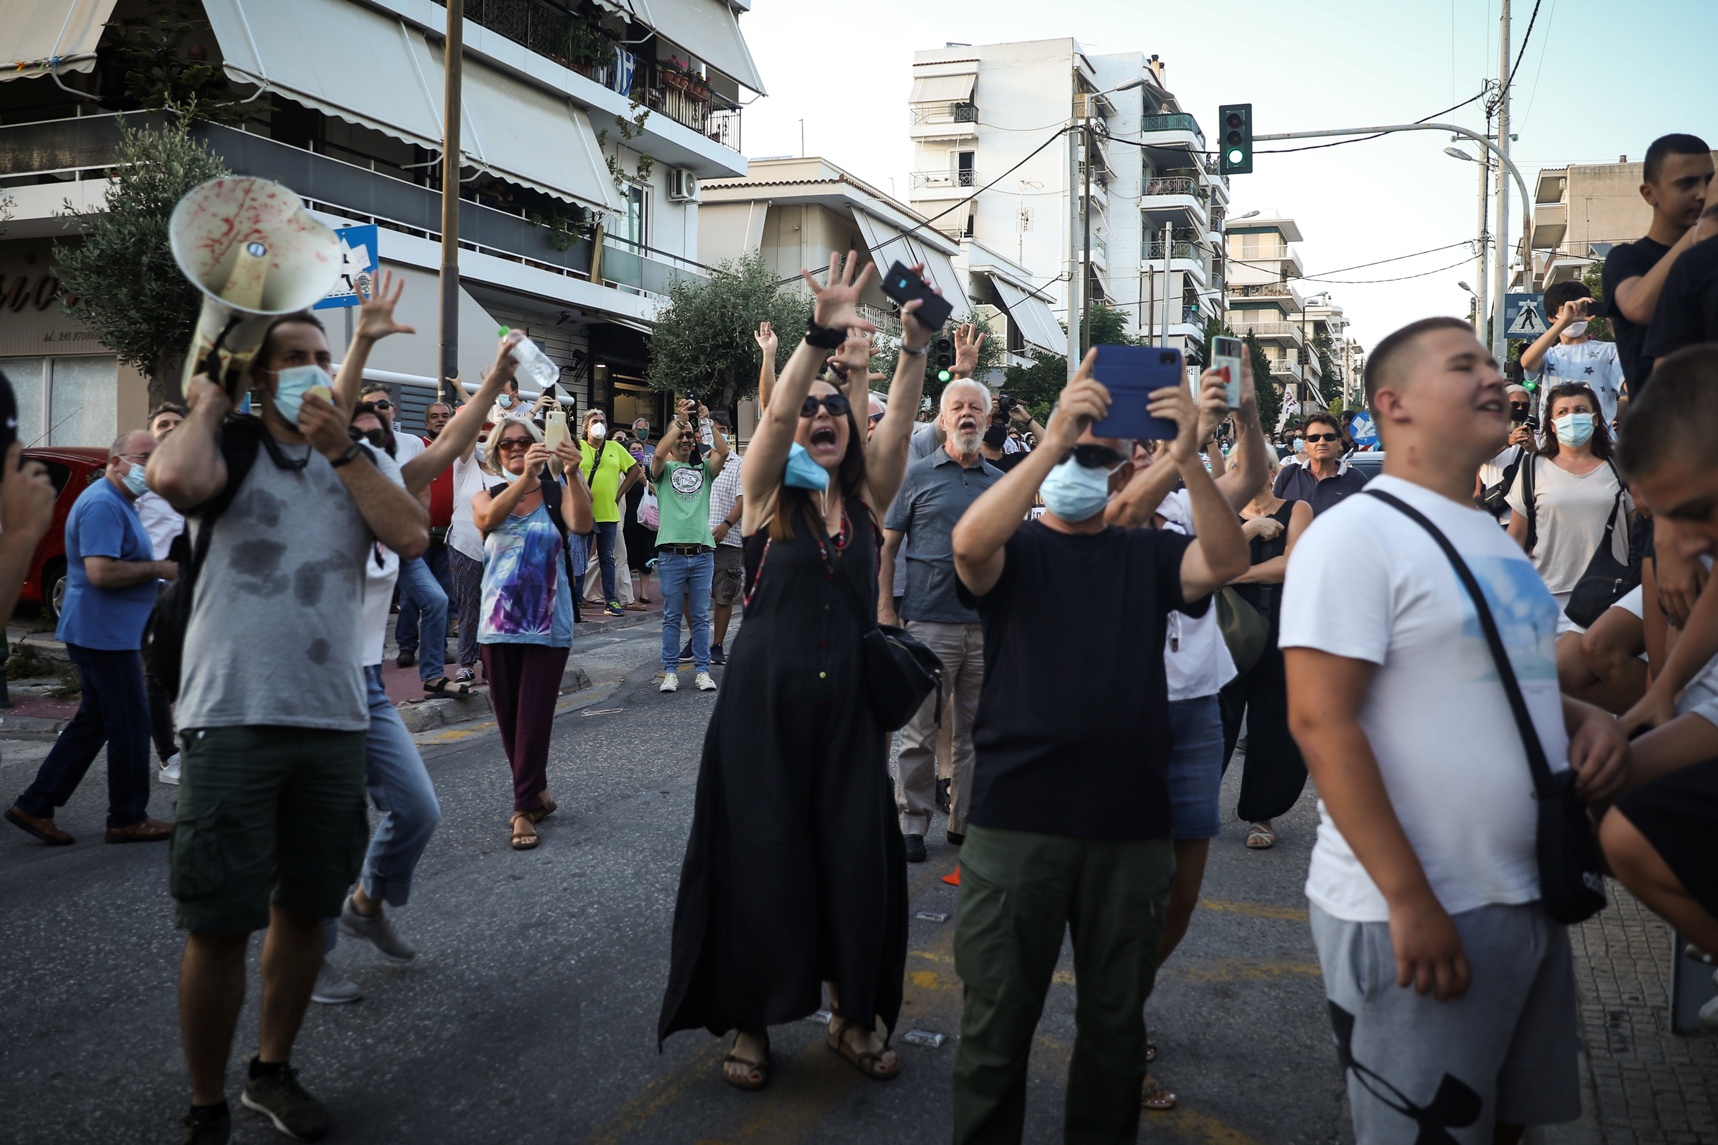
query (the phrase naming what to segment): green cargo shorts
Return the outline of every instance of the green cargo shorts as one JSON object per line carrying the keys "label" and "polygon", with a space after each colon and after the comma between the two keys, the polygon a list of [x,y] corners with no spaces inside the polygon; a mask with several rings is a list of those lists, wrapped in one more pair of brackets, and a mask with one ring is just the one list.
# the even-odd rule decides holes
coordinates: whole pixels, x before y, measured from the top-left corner
{"label": "green cargo shorts", "polygon": [[268,927],[271,902],[312,917],[334,917],[340,913],[346,893],[359,875],[370,832],[365,796],[365,733],[273,726],[190,729],[183,732],[182,772],[170,858],[170,880],[178,928],[205,934],[244,934]]}

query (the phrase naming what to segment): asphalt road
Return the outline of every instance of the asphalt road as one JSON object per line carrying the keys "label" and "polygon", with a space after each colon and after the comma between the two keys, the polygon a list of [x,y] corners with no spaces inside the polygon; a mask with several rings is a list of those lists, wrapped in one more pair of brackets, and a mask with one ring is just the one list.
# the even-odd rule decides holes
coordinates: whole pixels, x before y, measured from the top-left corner
{"label": "asphalt road", "polygon": [[[950,1080],[961,1002],[951,954],[957,891],[938,881],[955,863],[937,823],[928,864],[909,867],[913,910],[951,915],[947,923],[913,919],[903,1026],[949,1035],[939,1049],[901,1044],[902,1076],[889,1084],[869,1081],[824,1047],[822,1028],[806,1022],[772,1031],[775,1074],[763,1094],[740,1093],[719,1081],[720,1044],[698,1032],[678,1034],[659,1055],[653,1034],[666,974],[670,920],[711,694],[656,692],[658,633],[646,626],[590,638],[575,655],[594,687],[563,700],[548,776],[562,810],[542,825],[543,846],[524,854],[507,848],[510,778],[492,726],[469,726],[419,737],[445,816],[420,868],[412,902],[394,917],[421,952],[410,966],[392,966],[364,944],[345,938],[333,958],[367,993],[357,1005],[311,1007],[294,1056],[304,1084],[331,1107],[337,1142],[677,1143],[942,1142],[950,1136]],[[46,848],[7,825],[0,826],[0,1142],[174,1142],[189,1094],[177,1035],[176,976],[182,938],[173,928],[163,846],[102,846],[105,788],[100,760],[58,822],[80,839],[70,848]],[[1228,823],[1213,847],[1203,903],[1185,943],[1164,968],[1147,1014],[1161,1055],[1153,1071],[1182,1098],[1178,1111],[1146,1115],[1140,1139],[1227,1145],[1344,1141],[1340,1087],[1301,889],[1315,820],[1311,794],[1279,826],[1279,847],[1259,854],[1243,849],[1244,824]],[[1074,1036],[1071,955],[1067,950],[1033,1048],[1027,1141],[1060,1141],[1063,1082]],[[243,1056],[255,1051],[257,978],[253,943],[251,989],[230,1073],[236,1143],[282,1139],[236,1103]],[[0,740],[0,799],[25,787],[47,743]],[[158,787],[152,812],[169,813],[171,789]],[[1223,799],[1232,810],[1239,776],[1232,770]]]}

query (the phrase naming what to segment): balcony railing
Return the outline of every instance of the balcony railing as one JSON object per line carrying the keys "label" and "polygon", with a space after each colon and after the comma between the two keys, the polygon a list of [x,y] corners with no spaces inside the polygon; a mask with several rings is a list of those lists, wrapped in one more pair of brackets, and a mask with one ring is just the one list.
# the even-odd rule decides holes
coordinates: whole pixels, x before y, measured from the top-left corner
{"label": "balcony railing", "polygon": [[1208,189],[1200,185],[1195,177],[1174,175],[1154,177],[1146,181],[1144,193],[1149,196],[1185,195],[1198,197],[1202,200],[1207,199],[1209,195]]}
{"label": "balcony railing", "polygon": [[963,169],[954,171],[944,170],[912,172],[910,176],[910,187],[915,190],[923,189],[934,190],[977,187],[983,184],[983,178],[976,171]]}
{"label": "balcony railing", "polygon": [[1153,115],[1142,117],[1140,130],[1142,134],[1162,132],[1191,132],[1203,145],[1204,137],[1194,117],[1184,113]]}
{"label": "balcony railing", "polygon": [[916,125],[924,125],[966,123],[976,124],[978,120],[978,110],[975,104],[969,103],[914,104],[910,109],[911,122]]}
{"label": "balcony railing", "polygon": [[1288,338],[1298,343],[1304,341],[1304,333],[1298,325],[1286,322],[1234,323],[1235,334],[1241,338],[1249,335],[1259,338]]}
{"label": "balcony railing", "polygon": [[1271,282],[1269,283],[1257,283],[1237,284],[1230,287],[1230,294],[1235,297],[1270,297],[1274,298],[1293,297],[1293,292],[1288,282]]}
{"label": "balcony railing", "polygon": [[[1203,247],[1191,241],[1173,241],[1169,244],[1168,255],[1171,259],[1190,259],[1204,264],[1205,260]],[[1165,259],[1165,245],[1161,240],[1142,242],[1141,258],[1150,261]]]}
{"label": "balcony railing", "polygon": [[[1094,234],[1089,236],[1090,248],[1100,256],[1107,259],[1107,240],[1101,235]],[[1086,247],[1083,240],[1079,249],[1084,251]],[[1082,240],[1086,237],[1082,235]]]}

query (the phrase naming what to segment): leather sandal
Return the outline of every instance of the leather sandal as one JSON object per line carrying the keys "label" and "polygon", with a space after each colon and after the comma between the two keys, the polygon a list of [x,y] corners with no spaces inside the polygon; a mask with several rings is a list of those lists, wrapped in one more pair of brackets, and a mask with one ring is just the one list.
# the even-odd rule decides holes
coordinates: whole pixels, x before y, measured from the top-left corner
{"label": "leather sandal", "polygon": [[1255,850],[1269,849],[1275,845],[1277,838],[1272,829],[1261,822],[1252,822],[1244,844],[1247,848]]}
{"label": "leather sandal", "polygon": [[837,1016],[835,1025],[829,1028],[826,1038],[828,1047],[854,1064],[861,1073],[874,1080],[884,1081],[893,1079],[899,1075],[900,1065],[898,1054],[893,1065],[883,1065],[883,1054],[893,1052],[885,1040],[882,1052],[860,1051],[845,1039],[844,1034],[855,1025],[852,1019]]}
{"label": "leather sandal", "polygon": [[516,829],[519,819],[524,819],[528,825],[535,824],[530,812],[515,812],[510,821],[510,838],[509,842],[512,849],[519,851],[532,849],[538,846],[541,839],[534,829],[519,834]]}
{"label": "leather sandal", "polygon": [[1177,1104],[1177,1096],[1148,1074],[1143,1083],[1141,1097],[1142,1108],[1152,1111],[1169,1111],[1175,1109]]}
{"label": "leather sandal", "polygon": [[[765,1034],[762,1060],[754,1060],[741,1056],[737,1051],[738,1033],[736,1037],[735,1047],[722,1059],[722,1077],[727,1083],[742,1090],[755,1091],[763,1089],[768,1083],[770,1075],[769,1040]],[[730,1065],[744,1066],[746,1072],[736,1073],[729,1070]],[[757,1074],[756,1081],[747,1074]]]}
{"label": "leather sandal", "polygon": [[556,812],[559,804],[549,796],[546,790],[539,793],[539,809],[524,813],[528,815],[533,823],[540,822]]}

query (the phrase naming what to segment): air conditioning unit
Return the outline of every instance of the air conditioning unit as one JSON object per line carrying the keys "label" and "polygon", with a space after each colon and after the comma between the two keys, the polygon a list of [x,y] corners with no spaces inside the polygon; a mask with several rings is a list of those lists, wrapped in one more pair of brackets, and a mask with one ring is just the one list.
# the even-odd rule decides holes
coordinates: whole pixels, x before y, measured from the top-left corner
{"label": "air conditioning unit", "polygon": [[668,197],[671,202],[699,202],[699,181],[696,175],[688,170],[675,168],[669,172],[668,187]]}

